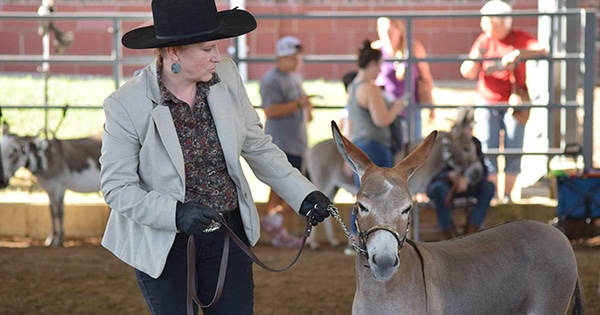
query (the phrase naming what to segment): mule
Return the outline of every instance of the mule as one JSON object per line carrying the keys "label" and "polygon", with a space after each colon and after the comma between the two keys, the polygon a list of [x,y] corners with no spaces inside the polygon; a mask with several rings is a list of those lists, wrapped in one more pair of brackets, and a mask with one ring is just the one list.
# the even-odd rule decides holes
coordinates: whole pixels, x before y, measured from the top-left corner
{"label": "mule", "polygon": [[[431,179],[445,167],[445,159],[455,164],[455,169],[463,171],[477,183],[476,176],[482,176],[483,170],[479,168],[477,149],[470,136],[474,122],[474,109],[469,107],[460,107],[457,112],[457,116],[449,132],[438,132],[430,157],[421,167],[416,170],[408,184],[409,190],[413,196],[424,192]],[[332,200],[341,187],[355,196],[358,189],[355,183],[353,175],[344,170],[344,160],[338,152],[334,139],[328,139],[318,143],[308,150],[305,157],[306,170],[312,182],[327,196]],[[313,228],[313,235],[322,227],[325,229],[327,239],[330,244],[339,244],[335,237],[329,218],[317,227]],[[406,145],[404,150],[393,156],[396,162],[400,161],[416,148],[419,143]],[[308,240],[313,249],[319,246],[314,236]]]}
{"label": "mule", "polygon": [[51,233],[46,239],[45,244],[57,247],[63,245],[64,237],[63,221],[64,213],[64,198],[66,189],[84,193],[100,191],[100,167],[99,160],[101,148],[101,136],[96,136],[84,138],[63,140],[55,139],[44,139],[34,136],[19,136],[9,133],[8,126],[5,126],[0,149],[2,172],[2,177],[0,181],[0,188],[8,187],[10,179],[20,167],[24,167],[36,176],[38,184],[45,190],[49,198],[52,229]]}
{"label": "mule", "polygon": [[408,186],[409,179],[418,167],[424,164],[433,150],[437,132],[433,132],[410,154],[391,168],[378,168],[364,153],[341,134],[336,124],[332,122],[333,135],[337,146],[344,159],[361,178],[361,186],[357,193],[355,209],[357,215],[355,223],[359,231],[359,252],[356,256],[356,288],[352,309],[354,314],[566,314],[571,301],[573,314],[583,314],[582,290],[579,282],[574,251],[565,235],[550,225],[533,221],[516,221],[485,229],[477,233],[451,240],[433,243],[414,242],[407,238],[411,210],[413,202]]}
{"label": "mule", "polygon": [[[471,177],[473,182],[477,182],[483,175],[476,146],[472,139],[471,131],[475,123],[474,116],[474,109],[471,107],[460,107],[457,111],[457,116],[450,130],[446,131],[437,132],[431,153],[424,163],[414,171],[408,184],[409,191],[413,196],[417,194],[426,192],[427,186],[433,178],[436,175],[445,168],[446,163],[452,164],[453,168],[464,175]],[[395,156],[396,163],[400,161],[417,148],[420,143],[408,144],[404,151]]]}

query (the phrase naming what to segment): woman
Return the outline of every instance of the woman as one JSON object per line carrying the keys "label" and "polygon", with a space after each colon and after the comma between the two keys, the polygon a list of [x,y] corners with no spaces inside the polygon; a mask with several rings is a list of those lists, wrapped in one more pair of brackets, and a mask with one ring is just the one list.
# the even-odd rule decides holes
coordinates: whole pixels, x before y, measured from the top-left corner
{"label": "woman", "polygon": [[[412,64],[405,62],[397,62],[387,61],[381,64],[381,70],[376,80],[376,84],[383,87],[390,97],[397,98],[404,97],[408,86],[413,94],[407,97],[414,103],[433,103],[433,97],[432,92],[434,84],[430,69],[428,62],[422,61]],[[408,49],[405,25],[401,20],[395,20],[385,17],[381,17],[377,19],[377,29],[379,40],[373,42],[373,48],[382,50],[384,59],[399,59],[408,58]],[[412,115],[414,123],[411,121],[414,140],[418,140],[422,139],[421,115],[420,110],[415,110]],[[414,40],[410,52],[414,58],[426,58],[427,54],[423,44],[419,40]],[[432,108],[429,112],[429,122],[433,121],[435,117],[435,113]],[[406,74],[408,65],[412,68],[409,82]],[[408,134],[404,134],[404,139],[409,139]],[[406,113],[402,113],[404,120],[406,120]]]}
{"label": "woman", "polygon": [[[327,207],[332,203],[288,162],[284,153],[275,146],[263,132],[261,123],[247,96],[243,83],[232,60],[220,56],[218,48],[220,39],[242,35],[256,28],[255,18],[246,11],[236,9],[217,12],[214,0],[180,0],[153,0],[152,5],[154,25],[135,29],[125,34],[122,40],[123,46],[134,49],[155,48],[158,53],[157,59],[105,100],[104,107],[106,117],[101,160],[101,188],[106,202],[112,209],[102,244],[119,258],[134,268],[138,284],[152,314],[186,314],[186,243],[190,234],[196,239],[196,278],[199,296],[203,304],[207,304],[214,296],[225,237],[224,227],[213,232],[203,232],[214,221],[225,223],[248,245],[255,245],[260,235],[258,213],[238,157],[243,156],[258,177],[271,187],[302,215],[310,215],[313,226],[328,216]],[[253,314],[253,288],[252,261],[235,244],[230,246],[227,275],[220,299],[214,306],[204,309],[204,314]]]}
{"label": "woman", "polygon": [[[397,99],[391,103],[387,102],[380,87],[374,84],[383,61],[381,51],[372,48],[370,40],[365,40],[359,48],[357,61],[358,71],[353,81],[349,84],[348,89],[349,98],[346,107],[350,124],[350,140],[369,156],[373,163],[381,167],[393,167],[393,157],[391,147],[391,134],[390,125],[394,122],[395,118],[405,107],[405,99]],[[360,180],[355,173],[355,184],[360,187]],[[351,234],[356,235],[355,225],[351,224]],[[345,250],[346,254],[354,253],[350,250]],[[356,218],[351,214],[351,223]]]}

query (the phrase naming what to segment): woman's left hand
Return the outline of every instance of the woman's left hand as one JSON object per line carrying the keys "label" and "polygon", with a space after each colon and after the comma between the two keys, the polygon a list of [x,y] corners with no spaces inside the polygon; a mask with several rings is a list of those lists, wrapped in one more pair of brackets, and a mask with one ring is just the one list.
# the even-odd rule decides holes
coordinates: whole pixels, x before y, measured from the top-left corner
{"label": "woman's left hand", "polygon": [[299,213],[305,216],[310,216],[310,223],[315,226],[329,216],[329,207],[333,205],[329,198],[320,191],[316,190],[307,195],[301,205]]}

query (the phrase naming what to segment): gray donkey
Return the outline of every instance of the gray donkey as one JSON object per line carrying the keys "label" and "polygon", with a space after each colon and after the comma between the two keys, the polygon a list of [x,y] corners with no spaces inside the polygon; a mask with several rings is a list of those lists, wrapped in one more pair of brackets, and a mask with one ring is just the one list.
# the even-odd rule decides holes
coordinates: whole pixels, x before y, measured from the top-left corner
{"label": "gray donkey", "polygon": [[43,139],[36,136],[19,136],[10,133],[8,125],[4,125],[2,141],[0,145],[0,167],[2,168],[0,182],[0,189],[7,187],[10,179],[19,168],[25,167],[35,175],[39,184],[43,187],[49,197],[52,228],[52,232],[46,240],[46,245],[63,246],[64,231],[63,227],[64,207],[64,197],[67,189],[79,192],[96,192],[100,190],[100,181],[99,177],[100,167],[99,161],[101,146],[101,137],[97,136],[85,138],[64,140],[54,139]]}
{"label": "gray donkey", "polygon": [[409,180],[417,168],[424,164],[434,148],[437,132],[433,132],[410,154],[392,168],[378,168],[362,151],[341,134],[336,124],[332,122],[334,138],[341,155],[361,179],[361,186],[357,193],[355,209],[360,251],[356,258],[356,272],[357,282],[352,310],[353,314],[524,314],[565,315],[571,305],[572,314],[584,314],[582,289],[579,281],[575,254],[568,239],[561,231],[550,225],[533,221],[516,221],[489,228],[470,235],[447,241],[428,243],[415,242],[407,238],[413,201],[408,186]]}

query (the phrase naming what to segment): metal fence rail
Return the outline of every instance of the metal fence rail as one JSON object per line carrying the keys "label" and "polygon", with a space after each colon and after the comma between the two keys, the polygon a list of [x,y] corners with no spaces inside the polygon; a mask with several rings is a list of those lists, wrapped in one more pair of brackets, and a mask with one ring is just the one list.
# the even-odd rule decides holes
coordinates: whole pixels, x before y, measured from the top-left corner
{"label": "metal fence rail", "polygon": [[[556,98],[554,84],[556,80],[553,70],[548,72],[549,99],[547,103],[532,105],[533,108],[540,107],[551,109],[566,109],[580,108],[584,110],[583,137],[582,144],[584,165],[588,167],[592,166],[593,145],[593,94],[596,83],[595,79],[596,11],[583,9],[567,9],[559,12],[515,11],[508,15],[515,17],[545,17],[551,20],[551,39],[560,38],[556,31],[563,18],[580,18],[580,39],[581,47],[576,47],[574,52],[557,48],[554,40],[548,41],[550,54],[547,58],[539,58],[548,62],[548,69],[554,69],[554,65],[572,64],[581,69],[580,76],[574,84],[580,84],[583,91],[583,99],[581,103],[567,99],[564,90],[560,90]],[[41,21],[46,20],[112,20],[112,46],[110,55],[79,55],[57,56],[27,55],[0,55],[0,62],[6,63],[95,64],[112,64],[115,88],[119,87],[123,79],[123,65],[148,64],[152,58],[142,57],[124,57],[120,42],[123,21],[144,21],[152,18],[149,13],[128,13],[100,12],[92,14],[86,13],[53,13],[48,16],[41,16],[28,12],[0,12],[0,20],[8,19]],[[477,12],[420,11],[415,13],[397,12],[374,12],[366,14],[358,14],[354,12],[338,12],[334,14],[316,12],[300,15],[260,14],[254,15],[258,19],[341,19],[374,19],[383,15],[393,18],[400,18],[406,21],[408,48],[413,40],[413,25],[415,20],[424,19],[441,19],[478,18],[482,16]],[[414,58],[409,48],[408,57],[394,60],[410,63],[425,61],[432,63],[441,62],[459,62],[470,58],[466,55],[431,55],[426,58]],[[307,54],[303,56],[306,63],[354,63],[355,55],[321,55]],[[271,62],[273,55],[240,56],[239,51],[240,41],[235,40],[233,58],[240,64],[248,63]],[[511,152],[507,151],[497,152],[490,150],[488,154],[537,154],[556,155],[564,150],[564,141],[560,147],[550,148],[543,152]],[[408,110],[417,110],[434,106],[425,104],[417,108],[417,104],[409,103]],[[96,108],[92,106],[72,106],[71,109],[83,109]],[[407,67],[407,80],[417,74],[411,73],[411,67]],[[445,104],[435,104],[437,108],[457,107]],[[552,114],[549,110],[548,128],[551,129]],[[48,110],[52,106],[43,106]],[[553,133],[548,129],[549,137]],[[8,109],[14,106],[3,106]]]}

